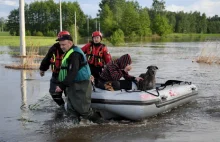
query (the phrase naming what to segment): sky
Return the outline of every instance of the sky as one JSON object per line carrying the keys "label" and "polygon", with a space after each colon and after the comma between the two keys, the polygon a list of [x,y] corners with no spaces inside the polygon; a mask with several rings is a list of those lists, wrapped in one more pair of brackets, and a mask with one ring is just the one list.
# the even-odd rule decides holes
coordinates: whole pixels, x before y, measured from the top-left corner
{"label": "sky", "polygon": [[[201,13],[205,13],[207,17],[211,17],[215,15],[218,15],[220,18],[220,9],[219,11],[220,5],[220,0],[164,0],[165,2],[166,10],[171,11],[177,12],[178,11],[191,12],[198,11]],[[92,16],[94,18],[95,18],[99,8],[99,3],[102,1],[100,0],[60,0],[63,1],[72,1],[72,2],[76,1],[80,4],[81,8],[85,14]],[[19,0],[0,0],[0,18],[2,17],[6,19],[7,19],[7,17],[10,13],[10,11],[19,7]],[[150,8],[152,4],[153,0],[136,0],[139,4],[141,6]],[[30,3],[35,1],[37,0],[24,0],[26,4],[27,3]],[[55,2],[59,3],[59,0],[55,0]],[[132,0],[128,0],[126,1],[130,1]]]}

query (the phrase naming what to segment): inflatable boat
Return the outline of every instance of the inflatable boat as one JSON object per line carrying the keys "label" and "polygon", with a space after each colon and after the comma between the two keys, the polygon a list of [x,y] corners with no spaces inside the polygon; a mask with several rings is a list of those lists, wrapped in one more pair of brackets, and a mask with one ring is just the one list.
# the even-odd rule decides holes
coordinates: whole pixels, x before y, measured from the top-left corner
{"label": "inflatable boat", "polygon": [[150,117],[169,110],[178,106],[189,102],[194,100],[198,93],[198,89],[195,85],[190,82],[181,81],[175,80],[168,80],[163,84],[157,83],[154,89],[143,91],[137,90],[135,83],[132,84],[132,88],[133,89],[129,90],[109,91],[94,87],[92,95],[92,108],[98,110],[104,119],[127,119],[137,121],[142,120],[148,117]]}

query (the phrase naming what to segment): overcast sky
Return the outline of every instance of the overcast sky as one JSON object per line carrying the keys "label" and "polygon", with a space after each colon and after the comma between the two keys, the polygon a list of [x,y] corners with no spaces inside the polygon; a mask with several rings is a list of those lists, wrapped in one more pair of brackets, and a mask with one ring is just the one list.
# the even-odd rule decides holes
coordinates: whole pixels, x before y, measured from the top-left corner
{"label": "overcast sky", "polygon": [[[169,11],[183,11],[188,12],[193,11],[191,12],[198,11],[202,13],[205,13],[208,17],[211,16],[217,15],[220,16],[220,9],[219,11],[220,5],[220,0],[165,0],[166,4],[166,9]],[[99,8],[99,2],[100,4],[101,0],[78,0],[78,3],[80,4],[81,8],[84,12],[84,13],[93,17],[94,18]],[[0,0],[0,17],[8,18],[6,17],[9,15],[10,11],[19,7],[19,0]],[[150,8],[153,0],[136,0],[142,7],[146,7]],[[37,0],[23,0],[26,2],[24,3],[28,3],[36,1]],[[61,0],[64,1],[77,1],[77,0]],[[58,0],[54,0],[58,3],[60,1]]]}

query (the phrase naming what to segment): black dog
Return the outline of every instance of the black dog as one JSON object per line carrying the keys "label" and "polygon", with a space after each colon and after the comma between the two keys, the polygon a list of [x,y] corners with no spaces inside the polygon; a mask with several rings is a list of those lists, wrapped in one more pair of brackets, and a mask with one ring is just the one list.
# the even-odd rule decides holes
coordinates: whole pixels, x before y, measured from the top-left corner
{"label": "black dog", "polygon": [[158,67],[156,66],[150,65],[152,66],[148,66],[147,69],[148,69],[146,73],[142,73],[139,77],[142,77],[143,79],[144,80],[140,80],[137,84],[138,90],[147,91],[145,90],[153,89],[155,87],[156,79],[155,81],[156,70],[158,70]]}

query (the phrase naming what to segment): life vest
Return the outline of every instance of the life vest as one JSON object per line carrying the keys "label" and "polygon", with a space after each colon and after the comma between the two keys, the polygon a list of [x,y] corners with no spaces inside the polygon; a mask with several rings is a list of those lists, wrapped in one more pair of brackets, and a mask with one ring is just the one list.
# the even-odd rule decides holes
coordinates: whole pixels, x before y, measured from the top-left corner
{"label": "life vest", "polygon": [[77,52],[81,54],[84,58],[84,61],[81,63],[80,64],[81,67],[79,71],[78,71],[76,76],[74,80],[72,81],[74,82],[86,80],[89,80],[91,75],[91,72],[85,56],[81,49],[77,48],[79,47],[74,46],[74,47],[69,50],[69,51],[65,53],[63,57],[61,66],[58,78],[58,79],[61,83],[66,77],[68,72],[68,65],[69,65],[67,61],[67,60],[69,57],[73,52]]}
{"label": "life vest", "polygon": [[98,66],[103,67],[105,63],[103,59],[103,52],[105,47],[102,43],[99,47],[95,47],[91,44],[89,48],[89,50],[87,50],[87,55],[86,53],[87,59],[89,64],[91,64],[95,66]]}
{"label": "life vest", "polygon": [[52,72],[57,73],[59,73],[62,60],[63,54],[60,54],[58,49],[56,49],[56,53],[54,52],[52,57],[50,61],[51,65],[51,68]]}

